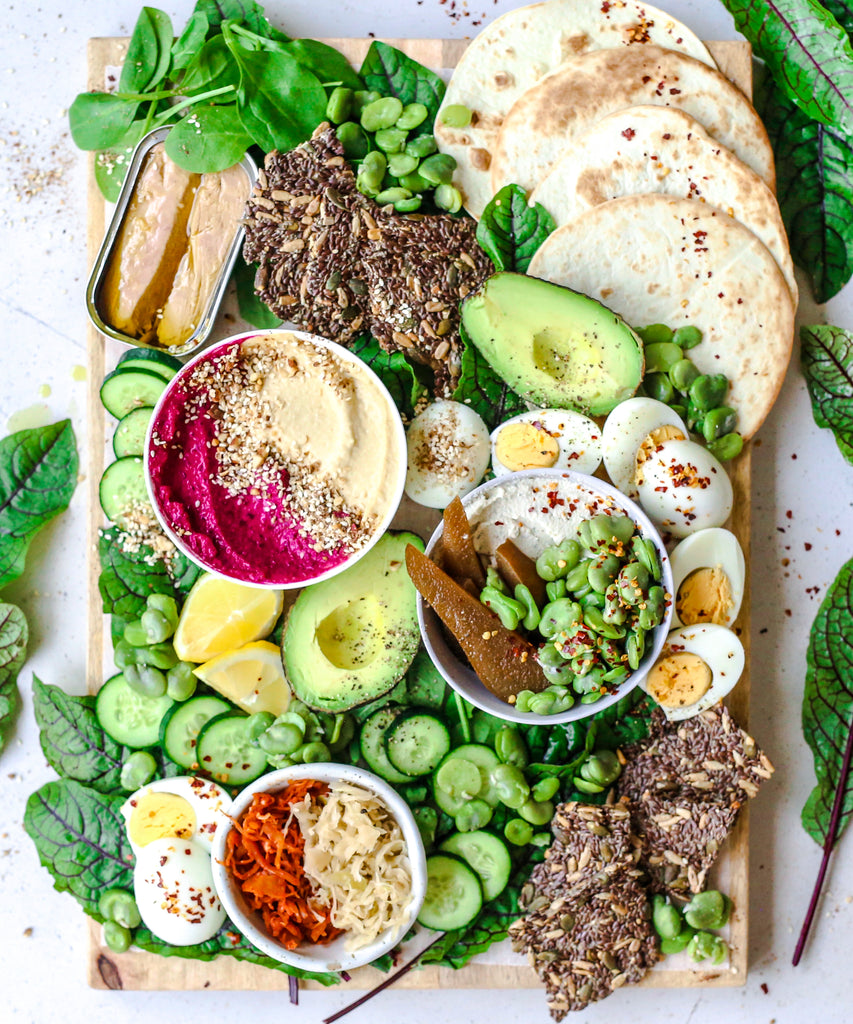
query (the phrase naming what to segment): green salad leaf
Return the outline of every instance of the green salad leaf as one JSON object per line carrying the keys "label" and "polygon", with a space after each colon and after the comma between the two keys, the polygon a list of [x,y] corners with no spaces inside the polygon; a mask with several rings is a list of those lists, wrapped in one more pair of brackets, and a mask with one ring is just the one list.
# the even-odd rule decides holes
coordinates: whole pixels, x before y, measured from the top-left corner
{"label": "green salad leaf", "polygon": [[104,613],[115,616],[124,621],[138,619],[145,609],[148,594],[157,593],[175,596],[175,588],[169,573],[161,560],[155,558],[150,548],[141,546],[137,552],[129,553],[124,551],[120,542],[121,531],[116,527],[110,527],[100,535],[98,546],[101,568],[98,583]]}
{"label": "green salad leaf", "polygon": [[324,86],[334,86],[339,84],[359,91],[365,87],[361,78],[353,69],[342,53],[327,44],[311,39],[297,39],[284,44],[283,49],[316,75]]}
{"label": "green salad leaf", "polygon": [[254,327],[262,329],[270,329],[280,326],[282,322],[257,295],[254,288],[254,280],[257,266],[248,264],[239,254],[232,276],[235,286],[240,316]]}
{"label": "green salad leaf", "polygon": [[138,93],[154,87],[165,77],[172,60],[171,50],[174,38],[171,21],[166,12],[150,7],[142,7],[128,45],[127,53],[121,70],[118,88],[119,93]]}
{"label": "green salad leaf", "polygon": [[214,30],[220,27],[223,22],[234,20],[262,38],[286,42],[289,38],[272,25],[267,18],[263,7],[254,0],[197,0],[193,14],[202,13],[206,18],[210,29]]}
{"label": "green salad leaf", "polygon": [[782,91],[767,74],[756,78],[755,103],[767,129],[774,150],[777,172],[777,196],[795,262],[812,276],[816,300],[823,303],[840,291],[853,274],[853,147],[848,136],[809,118]]}
{"label": "green salad leaf", "polygon": [[365,362],[378,376],[387,389],[400,412],[407,417],[411,417],[420,398],[426,394],[426,389],[415,368],[401,352],[388,352],[382,349],[378,341],[369,335],[362,335],[349,345],[350,350]]}
{"label": "green salad leaf", "polygon": [[724,5],[734,17],[735,26],[751,43],[757,56],[763,60],[780,86],[808,117],[845,133],[853,132],[853,48],[847,35],[830,12],[815,0],[723,0]]}
{"label": "green salad leaf", "polygon": [[838,23],[847,33],[849,37],[853,36],[853,4],[848,0],[822,0],[821,6],[831,13]]}
{"label": "green salad leaf", "polygon": [[181,34],[173,43],[171,51],[171,71],[175,73],[185,68],[192,60],[204,43],[209,29],[209,23],[206,15],[203,11],[197,10],[192,13]]}
{"label": "green salad leaf", "polygon": [[215,172],[225,170],[241,160],[252,140],[245,129],[235,106],[209,103],[196,106],[191,114],[179,121],[171,130],[165,141],[165,152],[175,164],[192,173]]}
{"label": "green salad leaf", "polygon": [[840,836],[853,814],[853,782],[848,763],[845,771],[845,755],[853,737],[853,558],[842,567],[826,594],[812,626],[807,653],[807,669],[802,711],[803,734],[813,754],[817,782],[802,811],[802,823],[809,835],[821,846],[828,841],[833,804],[840,789],[842,798],[841,813],[835,838]]}
{"label": "green salad leaf", "polygon": [[539,203],[529,206],[526,191],[518,184],[509,184],[500,189],[492,198],[485,208],[477,227],[476,236],[478,242],[494,264],[497,271],[515,271],[525,274],[535,253],[547,237],[555,230],[556,224],[552,216]]}
{"label": "green salad leaf", "polygon": [[421,103],[428,109],[428,115],[424,122],[413,131],[413,135],[429,134],[433,131],[435,120],[446,90],[445,84],[437,74],[392,46],[375,39],[371,44],[360,70],[360,75],[367,89],[378,92],[383,96],[396,96],[405,105],[416,102]]}
{"label": "green salad leaf", "polygon": [[26,658],[28,635],[28,627],[26,619],[20,608],[8,603],[0,603],[0,750],[5,743],[10,728],[17,714],[19,702],[18,698],[17,679]]}
{"label": "green salad leaf", "polygon": [[811,400],[814,419],[819,427],[831,429],[845,458],[853,464],[853,333],[830,325],[801,326],[800,332],[802,364]]}
{"label": "green salad leaf", "polygon": [[469,406],[480,415],[490,431],[506,419],[527,410],[527,405],[497,374],[460,327],[460,335],[464,346],[461,358],[460,376],[452,398]]}

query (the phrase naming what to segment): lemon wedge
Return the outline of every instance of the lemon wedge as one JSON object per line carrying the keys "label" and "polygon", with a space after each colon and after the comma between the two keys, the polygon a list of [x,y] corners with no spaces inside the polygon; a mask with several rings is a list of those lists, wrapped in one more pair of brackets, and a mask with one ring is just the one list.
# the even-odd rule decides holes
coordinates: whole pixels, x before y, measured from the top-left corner
{"label": "lemon wedge", "polygon": [[196,668],[194,674],[222,695],[249,713],[265,711],[278,715],[287,711],[291,697],[291,692],[284,674],[279,647],[266,641],[258,641],[217,656]]}
{"label": "lemon wedge", "polygon": [[193,586],[184,604],[173,640],[175,650],[180,660],[198,663],[208,662],[212,658],[268,636],[280,615],[283,607],[283,592],[243,585],[206,573]]}

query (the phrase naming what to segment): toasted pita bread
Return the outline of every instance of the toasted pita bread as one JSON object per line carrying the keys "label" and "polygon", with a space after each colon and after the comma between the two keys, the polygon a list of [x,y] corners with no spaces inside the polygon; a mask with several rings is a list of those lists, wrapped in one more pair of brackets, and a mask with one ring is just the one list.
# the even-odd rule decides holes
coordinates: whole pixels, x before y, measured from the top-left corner
{"label": "toasted pita bread", "polygon": [[508,12],[491,23],[469,45],[453,73],[443,105],[461,104],[472,109],[472,125],[459,130],[444,125],[439,112],[435,132],[441,151],[454,156],[459,164],[453,182],[461,190],[467,211],[478,218],[492,194],[488,168],[502,120],[516,99],[545,75],[570,58],[590,50],[614,47],[622,54],[626,48],[641,49],[648,43],[684,52],[714,68],[714,62],[704,45],[688,28],[666,13],[634,0],[604,5],[601,0],[551,0]]}
{"label": "toasted pita bread", "polygon": [[504,119],[491,162],[492,192],[513,181],[530,191],[538,185],[565,151],[577,150],[579,138],[593,123],[620,109],[644,104],[679,107],[696,119],[715,140],[733,152],[774,189],[773,152],[763,124],[749,101],[724,75],[689,56],[650,45],[641,49],[605,50],[588,53],[567,62],[517,99]]}
{"label": "toasted pita bread", "polygon": [[794,308],[784,277],[767,248],[744,226],[721,211],[690,200],[653,194],[617,198],[588,210],[554,232],[537,251],[527,273],[572,288],[603,302],[635,327],[662,322],[674,328],[691,323],[703,331],[703,340],[688,353],[702,373],[724,373],[732,384],[726,402],[738,410],[738,428],[746,439],[755,434],[775,401],[790,358],[794,326]]}
{"label": "toasted pita bread", "polygon": [[678,108],[646,105],[619,110],[591,126],[570,151],[563,154],[529,199],[542,204],[560,227],[585,210],[609,200],[630,194],[657,193],[697,200],[722,210],[751,230],[770,251],[782,271],[796,305],[798,294],[787,238],[775,196],[755,172],[709,136],[694,118]]}

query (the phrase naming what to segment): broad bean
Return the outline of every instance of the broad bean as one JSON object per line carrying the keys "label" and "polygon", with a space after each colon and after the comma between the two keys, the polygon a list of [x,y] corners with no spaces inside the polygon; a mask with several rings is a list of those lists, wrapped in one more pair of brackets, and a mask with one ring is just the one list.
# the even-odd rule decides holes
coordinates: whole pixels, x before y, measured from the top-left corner
{"label": "broad bean", "polygon": [[520,818],[514,818],[507,822],[504,828],[504,835],[508,842],[520,846],[526,845],[531,842],[533,835],[533,828],[530,823]]}
{"label": "broad bean", "polygon": [[682,930],[684,922],[680,911],[660,894],[655,894],[653,901],[652,923],[660,939],[667,939],[671,940],[677,937]]}
{"label": "broad bean", "polygon": [[148,751],[133,751],[122,765],[120,776],[120,786],[127,791],[132,792],[144,786],[153,779],[157,769],[157,764],[153,756]]}
{"label": "broad bean", "polygon": [[501,592],[488,585],[481,590],[480,602],[497,614],[502,624],[507,629],[514,631],[527,612],[525,605],[506,594]]}
{"label": "broad bean", "polygon": [[508,764],[499,764],[490,770],[489,778],[501,803],[512,809],[520,808],[530,797],[530,787],[520,767]]}
{"label": "broad bean", "polygon": [[704,414],[722,404],[729,386],[728,378],[722,374],[701,374],[692,383],[689,390],[689,398],[695,407]]}
{"label": "broad bean", "polygon": [[523,584],[517,584],[514,590],[514,599],[525,607],[525,613],[521,621],[525,629],[529,630],[533,630],[537,628],[539,624],[541,616],[538,608],[532,594],[527,586]]}
{"label": "broad bean", "polygon": [[479,798],[475,798],[465,803],[454,818],[457,830],[461,832],[469,832],[484,828],[490,822],[494,812],[492,807],[485,801]]}
{"label": "broad bean", "polygon": [[523,768],[527,765],[529,760],[527,746],[520,732],[515,728],[508,726],[503,726],[496,734],[494,740],[494,750],[503,763]]}
{"label": "broad bean", "polygon": [[360,121],[363,128],[370,132],[376,132],[393,127],[403,111],[403,103],[396,97],[382,97],[366,104],[360,112]]}
{"label": "broad bean", "polygon": [[668,375],[662,372],[647,373],[643,379],[646,395],[650,398],[668,405],[673,399],[675,395],[674,388]]}
{"label": "broad bean", "polygon": [[419,102],[413,102],[405,105],[401,114],[396,121],[396,127],[405,131],[409,131],[421,125],[426,119],[429,113],[428,108],[423,104]]}
{"label": "broad bean", "polygon": [[540,578],[548,582],[554,581],[560,578],[564,578],[578,565],[580,557],[580,547],[577,541],[570,538],[557,545],[553,545],[545,549],[536,560],[536,571]]}
{"label": "broad bean", "polygon": [[707,447],[710,452],[716,456],[719,460],[724,461],[734,458],[740,454],[743,449],[743,438],[738,432],[731,432],[707,443]]}
{"label": "broad bean", "polygon": [[671,342],[674,337],[674,332],[668,325],[657,323],[641,328],[638,328],[636,332],[643,341],[646,346],[653,344]]}
{"label": "broad bean", "polygon": [[675,329],[672,340],[684,350],[688,350],[701,342],[703,335],[700,329],[692,325],[686,325]]}

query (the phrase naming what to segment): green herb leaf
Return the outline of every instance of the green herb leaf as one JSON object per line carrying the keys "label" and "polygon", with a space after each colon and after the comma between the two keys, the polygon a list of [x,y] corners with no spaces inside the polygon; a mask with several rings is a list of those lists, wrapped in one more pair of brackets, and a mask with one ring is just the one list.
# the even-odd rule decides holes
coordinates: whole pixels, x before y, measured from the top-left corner
{"label": "green herb leaf", "polygon": [[116,146],[103,150],[96,155],[94,166],[95,179],[102,194],[109,202],[116,202],[126,175],[134,149],[149,127],[149,121],[144,117],[132,122],[122,139]]}
{"label": "green herb leaf", "polygon": [[482,249],[486,252],[498,271],[515,271],[525,274],[535,253],[545,239],[555,230],[556,224],[552,216],[539,204],[529,207],[525,190],[516,184],[509,184],[500,189],[488,203],[477,227],[476,238]]}
{"label": "green herb leaf", "polygon": [[234,20],[264,38],[287,41],[288,37],[272,26],[266,17],[263,7],[252,0],[197,0],[193,13],[204,13],[212,30],[218,28],[226,21]]}
{"label": "green herb leaf", "polygon": [[6,603],[0,603],[0,750],[4,745],[19,708],[19,698],[17,686],[17,678],[25,661],[28,638],[28,626],[24,614],[17,606]]}
{"label": "green herb leaf", "polygon": [[111,94],[100,92],[79,93],[75,98],[69,110],[69,122],[72,138],[77,147],[84,150],[94,150],[109,149],[120,145],[132,123],[139,105],[138,101],[128,101]]}
{"label": "green herb leaf", "polygon": [[244,128],[234,104],[226,105],[201,104],[196,106],[172,128],[165,142],[165,151],[175,164],[192,173],[218,172],[229,168],[242,159],[252,140]]}
{"label": "green herb leaf", "polygon": [[284,45],[283,49],[297,60],[301,65],[314,73],[323,85],[338,84],[357,90],[365,88],[364,84],[342,53],[327,44],[311,39],[296,39]]}
{"label": "green herb leaf", "polygon": [[831,429],[845,458],[853,464],[853,333],[830,325],[801,326],[800,334],[802,363],[811,400],[814,419],[819,427]]}
{"label": "green herb leaf", "polygon": [[68,505],[76,484],[78,461],[75,439],[70,420],[65,420],[47,426],[19,431],[0,440],[0,588],[19,577],[24,569],[26,553],[32,538],[51,519]]}
{"label": "green herb leaf", "polygon": [[428,118],[413,131],[415,136],[432,133],[437,113],[445,94],[446,87],[441,77],[389,44],[374,39],[359,72],[367,89],[379,92],[383,96],[397,96],[404,105],[415,102],[423,103],[429,111]]}
{"label": "green herb leaf", "polygon": [[121,531],[114,526],[103,532],[99,539],[98,548],[101,567],[98,583],[105,613],[117,616],[126,621],[139,618],[145,608],[148,594],[159,593],[175,596],[175,589],[171,578],[162,561],[155,558],[150,548],[143,546],[136,553],[128,553],[122,550],[120,541]]}
{"label": "green herb leaf", "polygon": [[724,5],[734,17],[736,27],[752,44],[756,53],[766,64],[784,92],[811,118],[845,133],[853,132],[853,49],[846,33],[831,14],[815,0],[723,0]]}
{"label": "green herb leaf", "polygon": [[480,415],[490,431],[507,418],[525,411],[527,407],[523,400],[511,390],[505,382],[495,372],[466,335],[464,331],[460,331],[464,346],[461,358],[460,377],[452,396],[454,400],[467,404]]}
{"label": "green herb leaf", "polygon": [[853,147],[845,136],[809,119],[794,103],[785,96],[768,75],[757,77],[755,100],[757,108],[764,122],[774,149],[777,172],[777,193],[794,260],[812,276],[817,302],[823,303],[836,294],[853,275]]}
{"label": "green herb leaf", "polygon": [[415,369],[400,352],[389,353],[382,349],[377,340],[368,335],[363,335],[349,345],[350,350],[374,370],[383,382],[402,415],[410,417],[414,414],[414,407],[426,390]]}
{"label": "green herb leaf", "polygon": [[164,11],[150,7],[142,7],[128,45],[128,49],[120,76],[118,91],[122,93],[140,93],[157,85],[165,76],[171,64],[171,49],[174,37],[170,18]]}
{"label": "green herb leaf", "polygon": [[189,97],[209,90],[232,86],[237,89],[240,83],[240,69],[222,35],[215,35],[203,45],[188,64],[181,80],[181,92]]}
{"label": "green herb leaf", "polygon": [[813,753],[817,783],[802,811],[802,823],[809,835],[821,845],[827,841],[832,806],[839,787],[843,789],[843,804],[836,838],[840,836],[853,814],[853,776],[841,774],[845,749],[853,729],[853,559],[843,567],[827,592],[812,626],[807,654],[807,668],[802,712],[803,734]]}
{"label": "green herb leaf", "polygon": [[256,266],[247,264],[241,254],[236,261],[232,277],[235,285],[240,316],[252,326],[262,329],[271,329],[280,325],[283,321],[279,319],[259,297],[255,291],[254,284]]}
{"label": "green herb leaf", "polygon": [[185,69],[204,44],[210,24],[204,11],[195,11],[190,17],[181,34],[175,41],[172,47],[172,63],[171,70],[173,77],[176,72]]}

